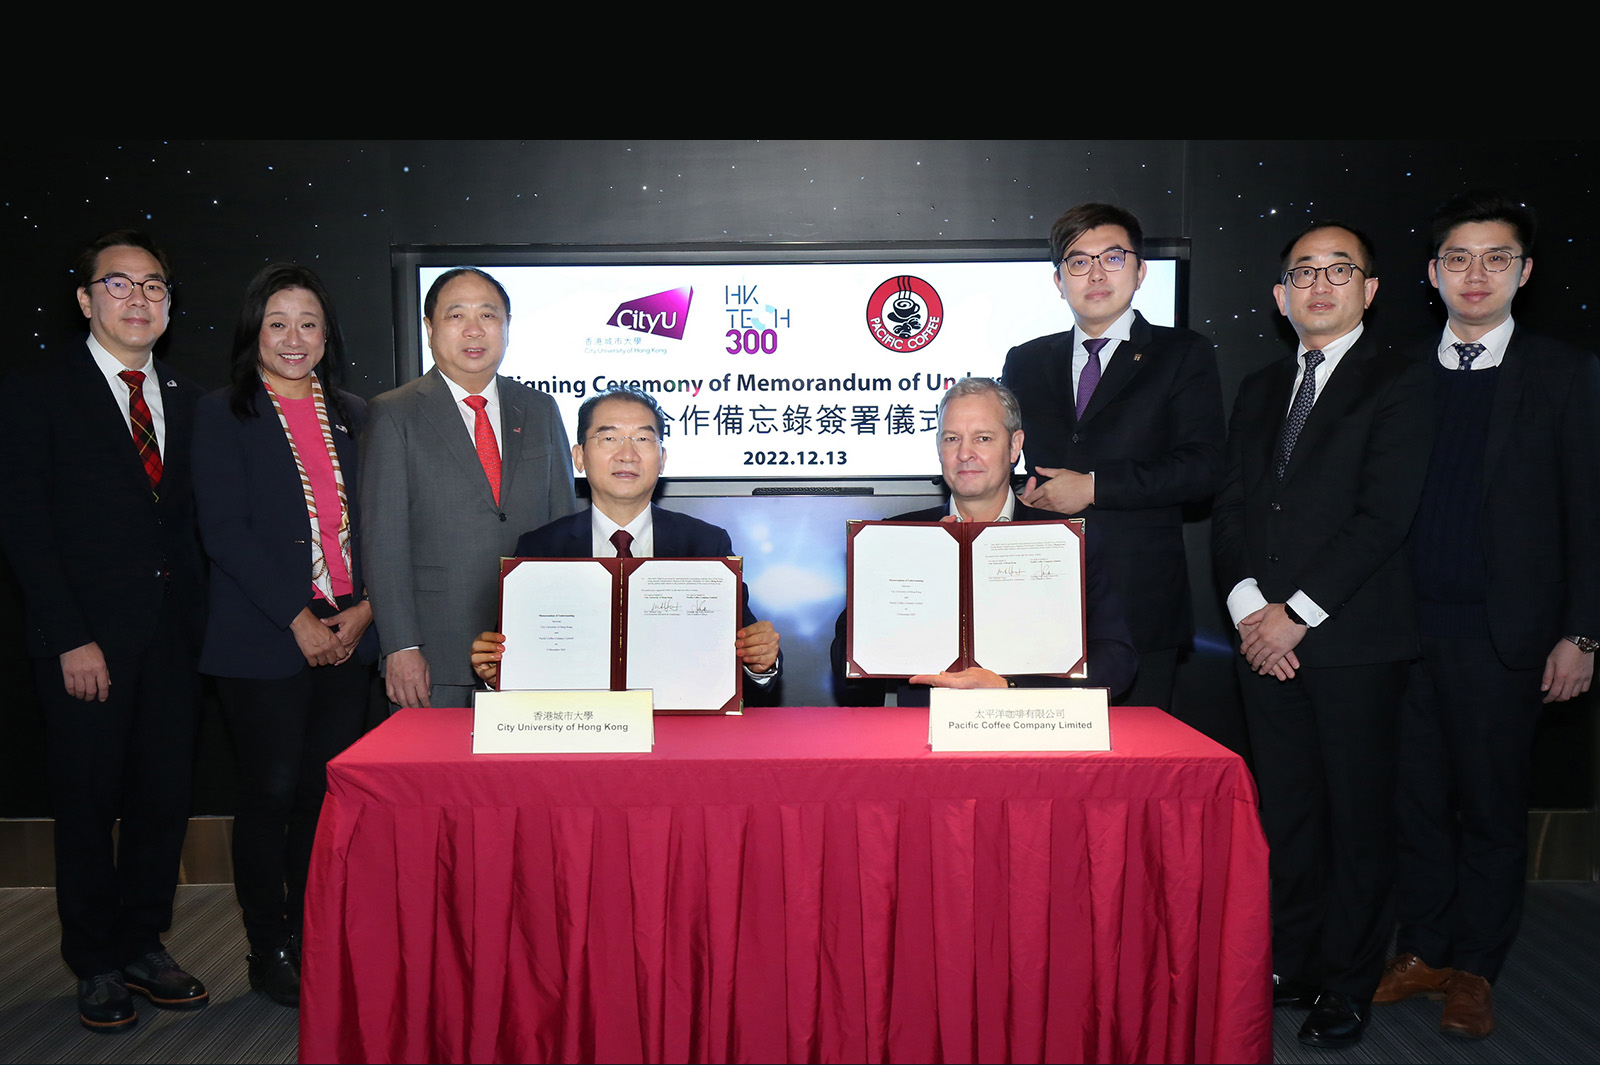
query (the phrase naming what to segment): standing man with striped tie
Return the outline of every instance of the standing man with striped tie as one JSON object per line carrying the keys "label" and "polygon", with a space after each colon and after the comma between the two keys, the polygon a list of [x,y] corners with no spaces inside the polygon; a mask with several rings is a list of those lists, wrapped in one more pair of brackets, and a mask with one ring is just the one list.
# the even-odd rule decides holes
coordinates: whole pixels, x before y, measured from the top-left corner
{"label": "standing man with striped tie", "polygon": [[1445,1033],[1481,1039],[1495,1027],[1490,990],[1517,931],[1525,881],[1531,746],[1543,705],[1572,699],[1591,687],[1600,622],[1600,364],[1595,355],[1531,332],[1511,318],[1512,301],[1533,272],[1534,217],[1529,209],[1494,192],[1471,192],[1447,201],[1434,216],[1428,274],[1449,314],[1444,332],[1415,354],[1435,379],[1438,429],[1411,548],[1417,588],[1422,657],[1413,667],[1399,726],[1407,763],[1398,788],[1399,861],[1395,905],[1401,930],[1376,1000],[1391,1003],[1417,994],[1446,995],[1440,1026]]}
{"label": "standing man with striped tie", "polygon": [[427,338],[435,365],[426,375],[374,399],[361,445],[360,505],[366,525],[367,582],[378,629],[389,701],[398,707],[468,707],[476,681],[469,659],[473,634],[497,627],[499,557],[512,555],[519,535],[575,510],[571,463],[560,413],[552,397],[498,374],[509,338],[510,299],[497,279],[474,268],[456,268],[440,275],[423,300]]}
{"label": "standing man with striped tie", "polygon": [[[56,890],[64,960],[77,976],[80,1023],[96,1031],[126,1030],[138,1019],[129,989],[165,1009],[204,1007],[208,991],[167,954],[160,937],[169,927],[188,817],[200,693],[196,661],[204,625],[203,581],[190,476],[190,448],[198,391],[151,355],[169,322],[173,277],[165,254],[146,233],[120,229],[92,243],[78,261],[77,303],[89,325],[89,336],[37,356],[36,365],[0,386],[0,443],[7,455],[11,495],[0,511],[0,539],[24,595],[26,637],[46,730],[46,768],[55,827]],[[120,836],[114,848],[111,829],[120,817]]]}
{"label": "standing man with striped tie", "polygon": [[1271,863],[1276,1003],[1312,1007],[1298,1037],[1310,1046],[1343,1047],[1360,1041],[1383,967],[1390,925],[1388,898],[1394,867],[1393,803],[1396,725],[1408,662],[1418,654],[1411,577],[1402,545],[1416,513],[1432,439],[1432,410],[1427,367],[1381,348],[1364,329],[1363,316],[1378,290],[1370,242],[1347,225],[1315,222],[1284,249],[1274,295],[1300,340],[1295,355],[1278,359],[1242,382],[1229,428],[1225,474],[1213,515],[1214,566],[1240,639],[1240,680]]}

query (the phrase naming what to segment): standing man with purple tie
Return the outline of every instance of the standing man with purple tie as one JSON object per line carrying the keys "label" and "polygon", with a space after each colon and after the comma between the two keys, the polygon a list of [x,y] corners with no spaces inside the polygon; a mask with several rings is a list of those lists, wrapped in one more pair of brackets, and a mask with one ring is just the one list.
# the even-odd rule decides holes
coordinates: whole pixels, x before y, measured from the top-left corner
{"label": "standing man with purple tie", "polygon": [[1098,537],[1140,659],[1134,686],[1120,702],[1164,708],[1223,742],[1239,743],[1238,725],[1209,719],[1201,707],[1174,709],[1173,694],[1179,653],[1192,644],[1194,628],[1183,532],[1183,504],[1209,500],[1221,475],[1224,419],[1220,380],[1211,343],[1194,331],[1152,326],[1130,306],[1146,275],[1141,224],[1131,212],[1114,205],[1091,203],[1071,208],[1054,223],[1050,238],[1055,287],[1073,311],[1074,328],[1015,347],[1007,355],[1002,380],[1021,399],[1029,480],[1017,497],[1025,506],[1086,518]]}
{"label": "standing man with purple tie", "polygon": [[[190,476],[190,445],[199,391],[151,356],[168,325],[173,281],[165,252],[145,233],[120,229],[90,244],[79,259],[77,302],[89,325],[89,337],[64,344],[0,388],[0,440],[10,457],[11,497],[0,511],[0,538],[24,594],[26,636],[46,731],[46,765],[55,824],[56,891],[64,959],[78,978],[78,1019],[92,1031],[126,1030],[138,1019],[130,989],[161,1008],[197,1008],[209,1000],[204,984],[178,967],[160,939],[169,927],[187,823],[200,695],[196,661],[204,626],[203,581]],[[120,817],[120,835],[114,848],[111,829]]]}
{"label": "standing man with purple tie", "polygon": [[1533,211],[1495,192],[1472,192],[1447,201],[1434,215],[1428,276],[1448,311],[1445,330],[1414,354],[1435,380],[1438,430],[1411,547],[1418,598],[1422,658],[1412,666],[1399,726],[1406,767],[1398,786],[1397,954],[1386,969],[1375,1000],[1388,1003],[1420,994],[1446,996],[1440,1026],[1445,1033],[1481,1039],[1495,1028],[1491,991],[1520,922],[1525,876],[1532,743],[1543,705],[1580,696],[1593,682],[1600,615],[1600,362],[1595,355],[1533,332],[1511,318],[1512,301],[1533,272]]}
{"label": "standing man with purple tie", "polygon": [[1432,440],[1432,410],[1426,366],[1381,346],[1364,327],[1364,315],[1378,289],[1370,241],[1348,226],[1321,221],[1303,231],[1283,250],[1274,299],[1297,333],[1298,347],[1243,380],[1229,427],[1226,470],[1213,512],[1215,569],[1241,642],[1238,669],[1270,862],[1276,1004],[1311,1008],[1298,1036],[1301,1043],[1334,1049],[1361,1040],[1381,973],[1391,924],[1388,902],[1394,866],[1393,802],[1396,725],[1408,664],[1418,651],[1411,578],[1403,545],[1417,510]]}
{"label": "standing man with purple tie", "polygon": [[436,365],[426,375],[373,400],[361,446],[360,506],[365,522],[367,583],[380,639],[388,696],[396,707],[468,706],[476,683],[469,659],[473,633],[497,627],[499,557],[512,555],[519,535],[576,509],[565,431],[554,399],[498,373],[509,337],[510,305],[505,289],[489,274],[468,267],[446,271],[431,286],[423,302],[427,339]]}

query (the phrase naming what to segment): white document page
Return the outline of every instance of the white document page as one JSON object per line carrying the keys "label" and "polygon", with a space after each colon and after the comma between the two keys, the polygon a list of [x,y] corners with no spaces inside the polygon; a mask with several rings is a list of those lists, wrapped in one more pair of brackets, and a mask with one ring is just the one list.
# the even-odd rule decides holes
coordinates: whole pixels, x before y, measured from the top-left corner
{"label": "white document page", "polygon": [[1002,675],[1066,674],[1083,658],[1085,645],[1079,539],[1065,525],[998,524],[983,529],[972,544],[974,659],[977,664]]}
{"label": "white document page", "polygon": [[545,560],[521,562],[506,575],[502,585],[502,621],[506,641],[500,676],[501,690],[609,690],[613,654],[611,621],[615,611],[613,578],[603,565],[593,560]]}
{"label": "white document page", "polygon": [[864,525],[853,538],[852,610],[854,663],[871,675],[906,676],[943,671],[960,657],[960,545],[948,531],[936,526]]}
{"label": "white document page", "polygon": [[628,651],[626,687],[653,689],[655,710],[717,710],[733,698],[740,674],[736,669],[735,639],[740,617],[740,575],[718,560],[648,560],[628,576]]}

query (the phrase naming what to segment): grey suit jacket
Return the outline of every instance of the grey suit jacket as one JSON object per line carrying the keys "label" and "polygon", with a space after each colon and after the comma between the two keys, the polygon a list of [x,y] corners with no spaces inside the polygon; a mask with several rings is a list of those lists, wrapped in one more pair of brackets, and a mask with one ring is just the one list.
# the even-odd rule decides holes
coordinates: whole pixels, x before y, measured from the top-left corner
{"label": "grey suit jacket", "polygon": [[503,376],[498,378],[501,413],[501,500],[497,506],[471,439],[439,369],[373,400],[361,445],[360,506],[363,514],[366,576],[383,654],[418,645],[428,662],[432,684],[468,686],[477,682],[470,665],[470,642],[481,631],[493,628],[497,617],[499,557],[513,555],[518,535],[575,510],[569,443],[554,399]]}

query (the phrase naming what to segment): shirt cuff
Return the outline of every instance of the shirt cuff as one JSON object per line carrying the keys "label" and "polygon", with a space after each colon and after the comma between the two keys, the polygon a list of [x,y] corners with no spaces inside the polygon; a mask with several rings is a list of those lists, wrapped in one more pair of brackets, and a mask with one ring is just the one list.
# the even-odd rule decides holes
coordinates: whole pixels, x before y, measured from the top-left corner
{"label": "shirt cuff", "polygon": [[1315,628],[1330,616],[1327,612],[1322,610],[1303,590],[1298,590],[1289,597],[1286,605],[1293,609],[1305,622],[1308,627]]}
{"label": "shirt cuff", "polygon": [[1255,578],[1244,578],[1229,593],[1226,603],[1233,625],[1236,629],[1243,618],[1265,607],[1267,603],[1259,588]]}
{"label": "shirt cuff", "polygon": [[759,686],[764,688],[770,686],[777,676],[777,666],[775,661],[773,668],[764,673],[756,673],[747,666],[742,667],[746,678],[754,682]]}

